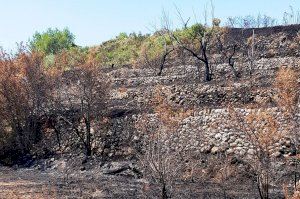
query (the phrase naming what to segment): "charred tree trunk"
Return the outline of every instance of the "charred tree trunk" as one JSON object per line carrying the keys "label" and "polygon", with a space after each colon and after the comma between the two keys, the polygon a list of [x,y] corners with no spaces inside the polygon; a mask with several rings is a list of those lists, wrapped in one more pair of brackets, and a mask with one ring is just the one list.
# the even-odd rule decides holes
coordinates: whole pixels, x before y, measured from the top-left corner
{"label": "charred tree trunk", "polygon": [[[90,96],[87,103],[87,108],[86,117],[84,118],[85,122],[86,130],[86,138],[85,142],[87,143],[85,143],[86,149],[86,156],[88,157],[92,155],[91,137],[91,96]],[[91,94],[91,91],[90,92]]]}
{"label": "charred tree trunk", "polygon": [[211,73],[208,61],[206,61],[204,62],[205,66],[205,76],[204,81],[206,81],[207,82],[212,80]]}
{"label": "charred tree trunk", "polygon": [[92,155],[91,142],[91,126],[89,121],[86,121],[86,145],[85,143],[86,149],[86,156],[90,156]]}
{"label": "charred tree trunk", "polygon": [[167,51],[169,50],[166,50],[161,59],[160,67],[159,71],[160,72],[156,75],[161,76],[162,72],[162,71],[164,68],[167,57],[174,49],[170,49],[172,50]]}
{"label": "charred tree trunk", "polygon": [[166,184],[164,183],[162,183],[162,199],[168,199],[169,197],[167,191]]}
{"label": "charred tree trunk", "polygon": [[[207,47],[208,43],[207,39],[205,35],[199,40],[200,46],[200,47],[197,51],[190,48],[187,46],[183,44],[179,40],[175,35],[172,35],[173,38],[180,44],[183,49],[189,52],[192,56],[196,58],[200,61],[204,63],[205,69],[204,81],[207,82],[212,80],[212,74],[210,66],[209,59],[207,55]],[[199,53],[197,52],[199,50],[200,51]]]}
{"label": "charred tree trunk", "polygon": [[184,49],[190,53],[196,58],[200,61],[204,63],[205,70],[204,81],[207,82],[212,80],[212,75],[210,66],[208,58],[206,54],[206,47],[205,46],[201,47],[201,49],[203,58],[198,55],[192,50],[186,47],[183,47]]}
{"label": "charred tree trunk", "polygon": [[234,63],[233,56],[234,56],[236,52],[236,47],[238,46],[234,45],[233,47],[233,51],[231,55],[230,55],[228,59],[228,63],[232,70],[235,78],[237,80],[239,78],[239,74],[236,70],[234,66],[235,62]]}
{"label": "charred tree trunk", "polygon": [[207,55],[207,44],[206,39],[204,36],[201,41],[201,46],[202,60],[200,59],[203,63],[204,61],[205,67],[205,81],[207,82],[212,80],[212,75],[210,67],[209,62]]}

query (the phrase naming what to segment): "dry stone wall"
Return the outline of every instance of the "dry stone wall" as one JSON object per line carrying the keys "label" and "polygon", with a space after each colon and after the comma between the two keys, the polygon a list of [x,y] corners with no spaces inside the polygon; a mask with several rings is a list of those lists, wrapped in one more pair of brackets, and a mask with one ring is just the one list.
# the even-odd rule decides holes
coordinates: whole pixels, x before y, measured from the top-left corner
{"label": "dry stone wall", "polygon": [[[269,109],[270,114],[274,114],[276,119],[284,123],[289,121],[284,120],[278,108],[274,107],[274,96],[276,92],[271,86],[274,80],[275,74],[279,67],[291,67],[297,70],[300,70],[300,61],[299,57],[265,58],[255,61],[252,76],[247,75],[248,69],[248,63],[238,66],[244,76],[239,80],[235,82],[230,69],[226,64],[220,64],[215,67],[215,80],[206,84],[199,77],[203,71],[198,74],[197,67],[192,65],[167,67],[163,72],[162,76],[156,76],[157,70],[153,69],[132,69],[124,68],[113,70],[107,73],[112,79],[113,88],[110,94],[110,110],[117,113],[118,126],[124,126],[114,131],[121,139],[122,134],[126,134],[126,142],[114,148],[114,154],[121,150],[128,154],[134,150],[131,148],[133,143],[138,143],[140,139],[136,134],[134,127],[128,128],[125,126],[133,125],[138,117],[142,114],[152,114],[152,109],[148,106],[152,99],[153,92],[158,88],[164,93],[170,103],[174,103],[186,108],[194,110],[194,114],[184,120],[177,132],[171,135],[166,142],[170,142],[173,148],[184,151],[191,151],[194,153],[223,153],[243,157],[247,157],[255,155],[255,149],[253,145],[247,141],[247,137],[244,132],[234,130],[227,124],[231,121],[228,115],[228,111],[226,108],[229,103],[233,105],[238,112],[245,115],[252,111],[259,111],[256,109],[243,109],[245,105],[265,104]],[[285,155],[292,155],[294,150],[288,134],[284,134],[283,138],[274,144],[270,149],[271,154],[275,157],[279,157]]]}
{"label": "dry stone wall", "polygon": [[[194,150],[200,153],[225,153],[228,155],[236,155],[242,157],[255,155],[257,151],[248,137],[248,132],[239,131],[233,128],[231,123],[235,122],[233,118],[229,114],[228,109],[205,109],[196,112],[194,116],[189,117],[184,120],[184,122],[177,135],[177,139],[181,141],[179,145],[183,150]],[[283,155],[291,155],[293,150],[290,138],[291,135],[282,133],[282,138],[269,148],[272,155],[277,157]],[[285,126],[284,122],[287,122],[280,113],[277,108],[268,108],[268,113],[274,115],[277,121],[283,121],[282,126]],[[260,111],[256,109],[236,109],[240,116],[246,117],[250,113]]]}

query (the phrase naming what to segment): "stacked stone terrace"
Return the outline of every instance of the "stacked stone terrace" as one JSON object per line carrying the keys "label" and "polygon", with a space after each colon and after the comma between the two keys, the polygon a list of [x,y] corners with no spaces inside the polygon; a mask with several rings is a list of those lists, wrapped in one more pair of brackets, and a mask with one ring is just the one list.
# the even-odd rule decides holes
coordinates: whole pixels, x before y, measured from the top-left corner
{"label": "stacked stone terrace", "polygon": [[[225,64],[217,65],[215,71],[215,79],[210,82],[203,82],[202,75],[204,71],[197,72],[197,67],[193,65],[184,65],[167,67],[161,76],[157,76],[157,69],[140,69],[126,68],[112,69],[107,73],[112,79],[112,89],[110,93],[110,100],[109,105],[112,116],[117,122],[112,131],[123,139],[122,152],[115,153],[126,153],[131,150],[129,145],[136,139],[134,131],[134,122],[137,117],[142,114],[153,114],[152,109],[148,105],[152,98],[153,92],[158,88],[164,92],[169,102],[194,111],[193,115],[186,118],[176,134],[170,136],[174,141],[174,147],[181,150],[191,150],[197,153],[219,153],[234,154],[239,156],[243,156],[253,155],[254,151],[252,146],[245,140],[246,135],[242,132],[238,132],[225,125],[229,121],[227,107],[230,102],[238,112],[245,115],[251,112],[256,112],[260,110],[245,107],[257,104],[264,104],[269,107],[270,112],[280,119],[281,115],[278,113],[278,109],[274,104],[273,99],[275,92],[271,87],[273,83],[275,74],[279,67],[292,67],[298,70],[300,66],[300,61],[299,57],[280,57],[278,58],[263,58],[255,61],[253,71],[251,78],[247,73],[248,63],[238,65],[242,72],[243,76],[240,80],[235,81],[229,66]],[[272,147],[270,149],[273,155],[277,157],[284,155],[291,155],[291,143],[287,135]],[[222,124],[212,128],[213,124],[220,121],[227,121]]]}

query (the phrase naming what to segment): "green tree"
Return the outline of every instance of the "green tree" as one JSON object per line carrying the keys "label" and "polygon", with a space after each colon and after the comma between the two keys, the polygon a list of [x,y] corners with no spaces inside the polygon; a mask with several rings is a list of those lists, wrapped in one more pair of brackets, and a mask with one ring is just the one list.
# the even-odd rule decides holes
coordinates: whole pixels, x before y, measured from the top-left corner
{"label": "green tree", "polygon": [[62,31],[56,28],[54,29],[49,28],[48,30],[42,33],[36,32],[33,36],[29,41],[29,45],[31,50],[33,51],[37,51],[43,53],[47,55],[51,54],[55,54],[62,51],[64,49],[69,49],[73,46],[75,46],[74,43],[75,36],[66,28],[62,30]]}

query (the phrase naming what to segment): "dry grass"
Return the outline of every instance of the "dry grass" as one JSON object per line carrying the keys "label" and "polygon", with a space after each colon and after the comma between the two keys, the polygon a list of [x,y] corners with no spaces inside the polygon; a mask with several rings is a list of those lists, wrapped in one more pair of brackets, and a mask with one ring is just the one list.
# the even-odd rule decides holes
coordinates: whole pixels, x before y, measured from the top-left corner
{"label": "dry grass", "polygon": [[57,189],[53,186],[41,185],[41,184],[29,181],[21,180],[17,180],[19,181],[9,182],[1,182],[0,185],[1,189],[0,198],[11,199],[58,199]]}
{"label": "dry grass", "polygon": [[300,199],[300,185],[299,183],[296,189],[295,189],[293,194],[291,196],[289,193],[287,186],[284,186],[284,194],[286,199]]}

